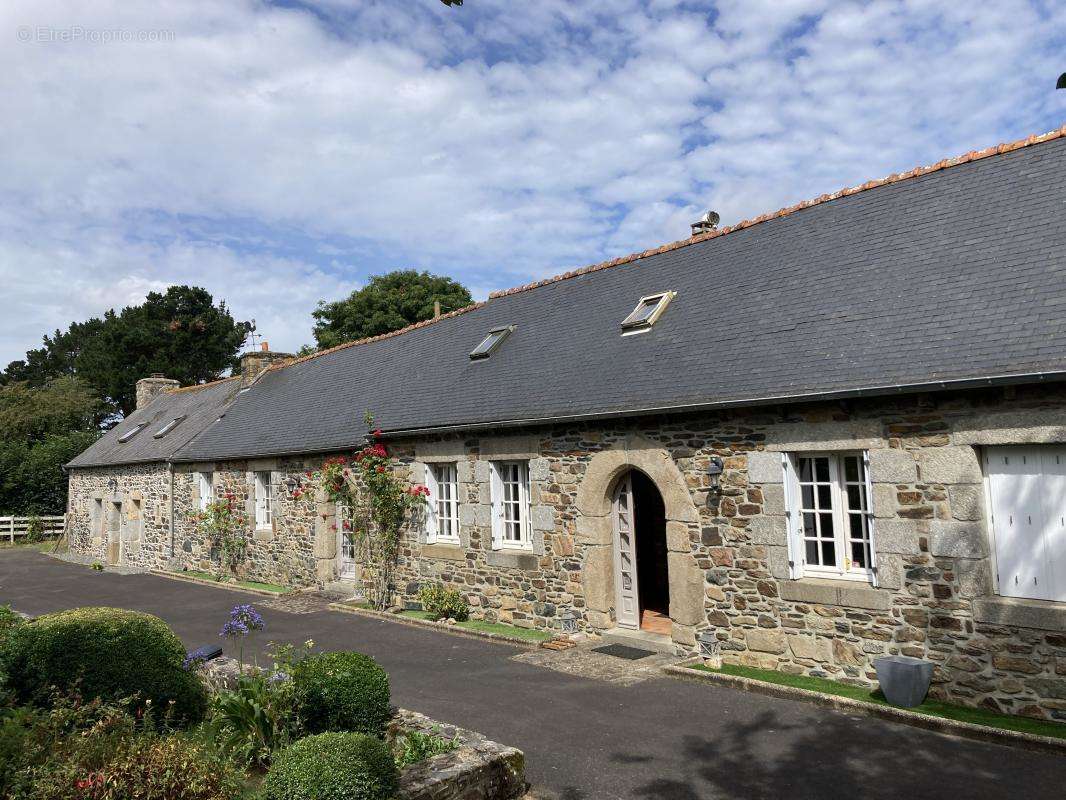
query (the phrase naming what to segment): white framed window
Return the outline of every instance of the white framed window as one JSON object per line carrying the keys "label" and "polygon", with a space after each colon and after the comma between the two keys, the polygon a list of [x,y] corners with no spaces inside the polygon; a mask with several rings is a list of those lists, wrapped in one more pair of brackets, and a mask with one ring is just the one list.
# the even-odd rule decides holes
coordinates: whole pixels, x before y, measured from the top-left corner
{"label": "white framed window", "polygon": [[990,447],[983,452],[996,589],[1000,596],[1066,602],[1066,445],[1030,445]]}
{"label": "white framed window", "polygon": [[486,336],[469,355],[470,359],[475,360],[487,358],[500,347],[503,342],[515,329],[514,325],[503,326],[492,329]]}
{"label": "white framed window", "polygon": [[120,436],[118,440],[119,443],[125,443],[129,441],[141,431],[148,426],[149,422],[143,422],[138,424]]}
{"label": "white framed window", "polygon": [[807,453],[786,455],[783,460],[786,476],[786,498],[789,527],[789,559],[792,577],[838,578],[876,583],[876,555],[873,542],[872,495],[866,453]]}
{"label": "white framed window", "polygon": [[640,298],[635,308],[621,323],[623,333],[634,333],[650,329],[663,313],[670,302],[677,293],[669,291],[646,296]]}
{"label": "white framed window", "polygon": [[445,541],[450,542],[459,542],[459,523],[457,467],[456,463],[427,464],[426,475],[426,485],[430,492],[426,512],[426,526],[427,542]]}
{"label": "white framed window", "polygon": [[198,506],[201,511],[205,511],[210,503],[214,500],[213,479],[213,473],[209,472],[198,472],[194,474],[194,480],[198,488],[199,500]]}
{"label": "white framed window", "polygon": [[182,422],[186,418],[184,415],[175,418],[166,423],[163,427],[154,434],[154,438],[158,439],[164,437]]}
{"label": "white framed window", "polygon": [[255,516],[257,529],[270,529],[272,525],[272,495],[271,472],[255,472]]}
{"label": "white framed window", "polygon": [[493,547],[500,549],[529,549],[531,545],[529,526],[529,480],[528,461],[501,461],[491,463],[491,490],[493,533]]}

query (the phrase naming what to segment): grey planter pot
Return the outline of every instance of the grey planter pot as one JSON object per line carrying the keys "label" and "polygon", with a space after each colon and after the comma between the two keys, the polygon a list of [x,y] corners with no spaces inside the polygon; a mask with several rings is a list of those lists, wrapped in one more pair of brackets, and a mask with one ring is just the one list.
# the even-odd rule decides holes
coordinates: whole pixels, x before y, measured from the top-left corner
{"label": "grey planter pot", "polygon": [[901,707],[915,707],[923,702],[929,689],[934,667],[933,663],[917,658],[899,655],[876,658],[874,664],[881,690],[890,704]]}

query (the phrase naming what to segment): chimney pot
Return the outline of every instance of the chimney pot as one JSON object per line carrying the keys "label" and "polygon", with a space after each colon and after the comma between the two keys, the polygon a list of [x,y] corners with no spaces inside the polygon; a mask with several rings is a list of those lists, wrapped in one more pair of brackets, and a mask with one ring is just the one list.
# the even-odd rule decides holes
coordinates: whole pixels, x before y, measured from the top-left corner
{"label": "chimney pot", "polygon": [[259,350],[253,350],[243,353],[240,358],[240,367],[241,387],[245,388],[249,386],[268,368],[276,363],[281,363],[295,359],[293,354],[278,352],[269,350],[266,342],[262,342]]}
{"label": "chimney pot", "polygon": [[269,344],[267,341],[263,341],[260,346],[262,351],[264,352],[268,352],[269,350]]}
{"label": "chimney pot", "polygon": [[691,224],[691,235],[694,237],[703,234],[711,232],[715,229],[720,220],[719,214],[712,210],[708,210],[697,222]]}

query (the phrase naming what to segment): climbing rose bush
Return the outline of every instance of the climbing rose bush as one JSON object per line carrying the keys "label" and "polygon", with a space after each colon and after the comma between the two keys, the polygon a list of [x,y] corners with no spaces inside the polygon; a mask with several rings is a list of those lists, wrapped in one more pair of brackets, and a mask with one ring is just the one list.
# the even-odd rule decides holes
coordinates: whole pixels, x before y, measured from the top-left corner
{"label": "climbing rose bush", "polygon": [[[383,610],[390,605],[394,588],[393,579],[403,527],[409,518],[425,511],[429,490],[425,486],[408,484],[397,472],[398,462],[389,454],[380,429],[374,429],[369,443],[352,457],[337,456],[326,459],[320,470],[306,473],[307,482],[323,491],[330,501],[343,504],[348,516],[342,521],[345,531],[350,531],[362,547],[371,598],[377,608]],[[373,416],[368,414],[366,420],[369,428],[373,423]]]}

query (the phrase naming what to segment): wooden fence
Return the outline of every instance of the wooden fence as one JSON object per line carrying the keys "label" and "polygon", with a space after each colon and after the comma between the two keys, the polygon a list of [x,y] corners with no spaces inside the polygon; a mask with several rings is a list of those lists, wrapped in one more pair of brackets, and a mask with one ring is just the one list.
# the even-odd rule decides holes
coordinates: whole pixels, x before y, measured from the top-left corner
{"label": "wooden fence", "polygon": [[41,536],[50,538],[62,535],[65,529],[65,518],[61,516],[42,516],[38,518],[17,516],[0,516],[0,537],[14,543],[17,537],[28,535],[31,522],[35,519],[40,521],[42,527]]}

